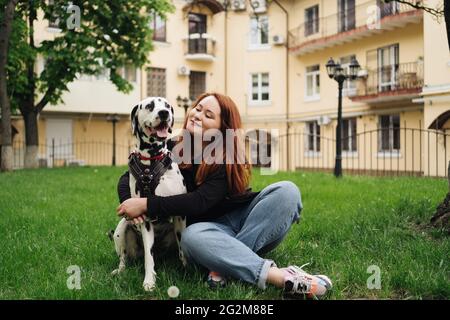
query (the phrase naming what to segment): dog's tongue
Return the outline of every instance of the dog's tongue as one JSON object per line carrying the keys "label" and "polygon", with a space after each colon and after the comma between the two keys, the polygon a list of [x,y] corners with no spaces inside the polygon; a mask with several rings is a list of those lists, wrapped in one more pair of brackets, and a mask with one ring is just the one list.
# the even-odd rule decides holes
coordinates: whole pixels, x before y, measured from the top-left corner
{"label": "dog's tongue", "polygon": [[168,129],[170,128],[166,127],[165,128],[159,129],[156,130],[156,133],[159,138],[167,138],[168,134]]}

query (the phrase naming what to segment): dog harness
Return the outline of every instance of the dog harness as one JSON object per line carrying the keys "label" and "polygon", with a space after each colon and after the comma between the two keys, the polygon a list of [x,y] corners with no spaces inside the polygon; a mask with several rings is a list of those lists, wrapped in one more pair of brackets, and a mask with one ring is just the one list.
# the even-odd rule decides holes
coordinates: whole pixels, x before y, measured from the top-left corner
{"label": "dog harness", "polygon": [[[136,180],[136,187],[139,192],[141,197],[148,197],[155,194],[155,191],[161,178],[173,162],[170,151],[165,154],[164,153],[150,158],[144,158],[138,153],[133,151],[129,156],[129,160],[128,163],[130,171]],[[151,162],[150,165],[145,165],[139,160],[157,160]],[[155,222],[159,220],[156,216],[151,222]]]}

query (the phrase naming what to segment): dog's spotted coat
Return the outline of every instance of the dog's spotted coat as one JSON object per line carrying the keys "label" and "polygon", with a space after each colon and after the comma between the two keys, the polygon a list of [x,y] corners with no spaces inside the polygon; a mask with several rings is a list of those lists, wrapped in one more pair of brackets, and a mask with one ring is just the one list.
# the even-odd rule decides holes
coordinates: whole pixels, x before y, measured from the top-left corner
{"label": "dog's spotted coat", "polygon": [[[186,227],[185,217],[173,217],[172,221],[153,223],[146,221],[142,224],[134,226],[123,217],[115,230],[113,238],[115,243],[115,248],[120,260],[118,269],[114,270],[111,274],[118,274],[125,269],[127,259],[133,259],[144,256],[145,262],[145,276],[143,284],[144,290],[150,291],[155,288],[155,277],[153,251],[154,244],[162,250],[170,247],[176,240],[178,246],[179,256],[184,266],[186,266],[186,261],[180,247],[181,233]],[[135,151],[145,158],[149,158],[168,151],[166,141],[174,123],[174,110],[164,97],[150,97],[145,99],[133,108],[131,115],[132,131],[136,138],[137,142]],[[159,196],[167,196],[187,193],[185,182],[176,163],[172,162],[160,180],[155,190],[155,194]],[[130,189],[132,198],[140,196],[134,176],[130,173]],[[145,165],[150,165],[150,160],[140,160]]]}

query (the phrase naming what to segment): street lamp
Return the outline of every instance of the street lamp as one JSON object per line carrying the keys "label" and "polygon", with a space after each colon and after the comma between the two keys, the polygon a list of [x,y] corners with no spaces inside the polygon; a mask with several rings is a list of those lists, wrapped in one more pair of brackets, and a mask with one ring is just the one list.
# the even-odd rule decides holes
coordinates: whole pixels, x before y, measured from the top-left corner
{"label": "street lamp", "polygon": [[120,121],[120,116],[119,116],[116,114],[111,114],[113,115],[108,115],[106,119],[107,119],[108,122],[112,122],[113,130],[113,141],[112,160],[112,165],[115,166],[116,164],[116,123]]}
{"label": "street lamp", "polygon": [[185,112],[185,117],[187,113],[187,109],[191,106],[192,101],[188,98],[187,97],[181,98],[181,97],[179,94],[176,99],[178,107],[183,108],[184,108]]}
{"label": "street lamp", "polygon": [[360,69],[360,65],[354,56],[349,66],[349,74],[345,71],[339,63],[335,63],[332,58],[327,62],[326,67],[329,78],[336,80],[338,83],[339,90],[338,111],[338,117],[336,131],[336,154],[334,174],[337,178],[342,176],[342,144],[341,140],[342,114],[342,94],[343,84],[345,80],[355,80]]}

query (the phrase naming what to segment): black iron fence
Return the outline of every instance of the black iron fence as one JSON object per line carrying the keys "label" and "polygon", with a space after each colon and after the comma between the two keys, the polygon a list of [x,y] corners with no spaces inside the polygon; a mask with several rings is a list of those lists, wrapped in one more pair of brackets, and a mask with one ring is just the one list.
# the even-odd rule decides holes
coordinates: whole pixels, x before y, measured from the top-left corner
{"label": "black iron fence", "polygon": [[[444,130],[428,130],[412,128],[389,127],[391,128],[369,130],[350,135],[343,134],[342,141],[342,164],[344,174],[379,175],[407,175],[414,176],[447,177],[447,164],[450,159],[450,129]],[[330,136],[310,134],[299,129],[292,129],[289,135],[282,135],[266,139],[267,143],[272,143],[263,148],[259,146],[253,150],[268,150],[272,162],[264,166],[277,165],[276,170],[286,170],[288,163],[287,159],[289,154],[289,166],[296,169],[332,172],[335,164],[336,142],[334,135]],[[113,144],[109,141],[90,141],[68,142],[53,140],[46,144],[40,144],[38,154],[40,167],[80,166],[91,165],[100,166],[105,165],[112,165],[113,153]],[[25,146],[24,141],[15,141],[13,145],[14,155],[14,169],[24,168]],[[128,156],[134,147],[131,141],[128,145],[116,144],[116,165],[126,165]],[[255,164],[259,164],[257,158]]]}
{"label": "black iron fence", "polygon": [[[96,166],[113,165],[113,143],[110,141],[76,141],[76,142],[53,139],[45,143],[39,144],[38,149],[38,159],[39,167],[45,167],[84,166],[89,165]],[[18,140],[13,141],[13,169],[19,169],[24,168],[26,146],[24,141]],[[134,145],[130,142],[128,145],[116,144],[115,148],[116,160],[116,165],[126,165],[128,157]]]}
{"label": "black iron fence", "polygon": [[[342,164],[344,174],[379,175],[393,175],[398,176],[402,175],[436,177],[447,177],[447,165],[450,158],[450,130],[429,130],[410,128],[391,127],[389,128],[370,130],[350,135],[343,134],[342,141]],[[288,135],[282,135],[277,138],[277,147],[281,163],[287,166],[287,154],[290,154],[290,166],[296,169],[323,171],[332,172],[335,166],[336,146],[336,140],[334,136],[314,135],[298,130],[294,130]]]}

